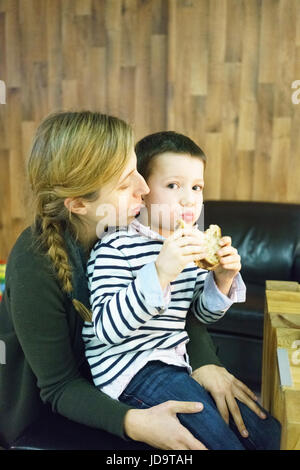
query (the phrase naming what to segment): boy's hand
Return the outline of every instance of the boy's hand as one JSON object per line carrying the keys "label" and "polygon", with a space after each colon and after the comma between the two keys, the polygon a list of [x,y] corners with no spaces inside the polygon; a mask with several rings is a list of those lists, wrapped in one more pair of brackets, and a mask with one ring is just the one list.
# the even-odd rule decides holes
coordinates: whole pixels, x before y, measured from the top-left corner
{"label": "boy's hand", "polygon": [[206,254],[203,240],[204,236],[202,232],[191,227],[176,230],[173,234],[166,239],[159,254],[155,263],[158,275],[162,289],[164,290],[168,284],[176,278],[185,267],[188,264],[196,260],[199,260],[205,258]]}
{"label": "boy's hand", "polygon": [[221,291],[226,295],[228,295],[232,282],[234,278],[241,269],[241,258],[236,248],[231,245],[231,237],[227,236],[221,238],[220,245],[222,246],[217,253],[220,258],[220,264],[213,270],[216,283]]}

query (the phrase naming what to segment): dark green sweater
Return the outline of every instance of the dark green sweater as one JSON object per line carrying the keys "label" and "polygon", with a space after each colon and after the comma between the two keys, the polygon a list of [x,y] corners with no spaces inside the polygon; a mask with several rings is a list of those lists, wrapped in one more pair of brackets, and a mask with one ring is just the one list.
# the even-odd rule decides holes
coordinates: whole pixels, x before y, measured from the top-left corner
{"label": "dark green sweater", "polygon": [[[6,288],[0,307],[0,340],[5,341],[6,363],[0,365],[0,441],[8,445],[21,435],[25,428],[38,418],[45,408],[50,405],[53,411],[79,423],[106,430],[121,437],[125,438],[123,426],[124,417],[130,407],[109,397],[94,387],[84,355],[84,347],[81,336],[82,320],[74,308],[71,299],[61,291],[60,287],[48,258],[35,250],[32,245],[32,231],[27,227],[16,241],[8,259],[6,273]],[[187,330],[191,339],[187,346],[193,370],[205,364],[214,364],[221,365],[215,353],[213,345],[205,327],[198,322],[192,315],[188,313]],[[85,260],[68,252],[74,269],[73,276],[80,271],[85,272]],[[87,281],[84,275],[74,283],[75,287]],[[75,288],[74,297],[80,299]]]}

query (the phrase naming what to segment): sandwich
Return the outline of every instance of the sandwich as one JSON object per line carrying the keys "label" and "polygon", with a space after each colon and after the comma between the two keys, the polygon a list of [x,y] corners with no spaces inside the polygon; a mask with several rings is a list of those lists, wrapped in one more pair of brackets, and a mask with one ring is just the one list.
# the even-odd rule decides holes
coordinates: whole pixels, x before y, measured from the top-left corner
{"label": "sandwich", "polygon": [[[214,270],[219,263],[219,258],[217,253],[220,248],[220,244],[219,243],[222,236],[220,227],[217,225],[210,225],[208,229],[204,233],[204,241],[207,254],[206,258],[200,260],[194,261],[197,267],[208,270]],[[185,228],[185,223],[181,218],[178,222],[177,228]]]}

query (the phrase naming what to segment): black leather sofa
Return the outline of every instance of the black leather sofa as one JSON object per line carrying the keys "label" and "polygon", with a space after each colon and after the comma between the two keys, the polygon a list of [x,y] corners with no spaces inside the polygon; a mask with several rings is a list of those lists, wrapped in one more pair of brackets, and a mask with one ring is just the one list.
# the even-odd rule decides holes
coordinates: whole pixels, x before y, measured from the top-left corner
{"label": "black leather sofa", "polygon": [[[223,235],[231,235],[232,244],[237,248],[242,259],[242,275],[247,287],[247,301],[242,304],[234,304],[228,311],[223,319],[209,328],[220,358],[225,367],[255,391],[260,391],[261,375],[264,301],[265,280],[285,280],[300,281],[300,205],[256,202],[221,201],[206,201],[204,207],[204,227],[214,224],[220,225]],[[146,444],[123,440],[106,432],[92,429],[70,421],[63,417],[49,412],[48,416],[35,423],[12,445],[10,449],[43,449],[47,450],[60,449],[69,449],[141,450],[151,450]]]}
{"label": "black leather sofa", "polygon": [[225,367],[255,391],[259,392],[261,387],[263,326],[265,289],[265,280],[300,281],[300,205],[275,203],[235,201],[206,201],[204,205],[204,229],[211,224],[218,224],[222,229],[222,234],[231,236],[233,246],[237,248],[242,260],[242,268],[241,273],[247,288],[247,297],[246,302],[233,304],[224,317],[208,329],[217,348],[218,355]]}
{"label": "black leather sofa", "polygon": [[60,415],[55,414],[46,407],[44,415],[26,430],[11,446],[9,450],[46,450],[50,451],[57,450],[98,450],[113,451],[132,451],[150,450],[154,449],[144,443],[131,440],[125,440],[108,432],[92,428],[72,421]]}

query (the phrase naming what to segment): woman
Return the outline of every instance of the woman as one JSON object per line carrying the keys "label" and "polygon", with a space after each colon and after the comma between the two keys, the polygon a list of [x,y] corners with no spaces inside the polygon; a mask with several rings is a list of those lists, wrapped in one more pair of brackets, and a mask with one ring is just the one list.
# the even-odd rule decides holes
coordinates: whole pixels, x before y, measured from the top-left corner
{"label": "woman", "polygon": [[[40,125],[35,136],[27,167],[32,196],[30,207],[32,214],[32,223],[19,237],[9,256],[6,274],[6,290],[0,308],[0,338],[6,345],[6,365],[0,368],[0,438],[7,447],[41,416],[46,406],[51,406],[52,411],[87,426],[108,431],[123,438],[144,442],[156,448],[169,449],[203,449],[204,447],[177,419],[176,413],[195,413],[202,409],[197,403],[169,402],[144,410],[138,410],[107,397],[93,386],[85,361],[81,332],[83,321],[90,308],[85,269],[90,250],[97,240],[97,233],[101,233],[110,222],[118,220],[127,214],[127,224],[132,220],[141,201],[141,196],[149,191],[144,179],[137,173],[132,130],[127,124],[116,118],[86,111],[56,113],[47,117]],[[202,385],[211,393],[223,418],[228,422],[230,412],[242,436],[245,428],[235,397],[259,414],[259,410],[253,393],[224,369],[217,358],[205,328],[188,316],[187,329],[191,339],[188,349],[194,373]]]}

